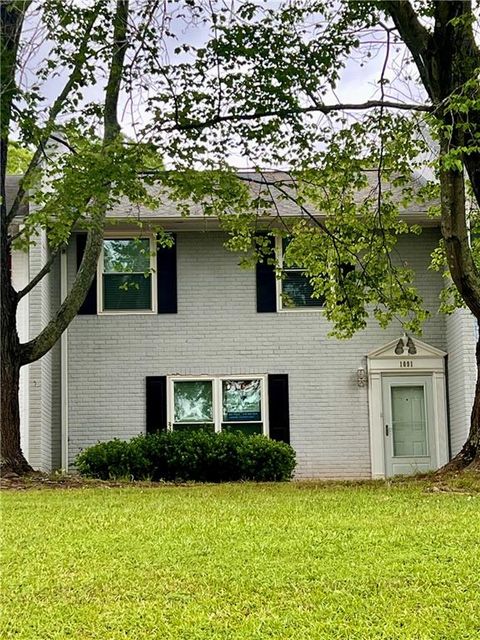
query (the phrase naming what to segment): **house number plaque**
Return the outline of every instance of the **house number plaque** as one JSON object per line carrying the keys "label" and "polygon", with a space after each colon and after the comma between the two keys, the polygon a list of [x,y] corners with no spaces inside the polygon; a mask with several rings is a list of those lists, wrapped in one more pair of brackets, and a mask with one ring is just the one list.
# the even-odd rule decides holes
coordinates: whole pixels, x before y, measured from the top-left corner
{"label": "house number plaque", "polygon": [[414,364],[413,360],[400,360],[399,363],[400,368],[413,368]]}

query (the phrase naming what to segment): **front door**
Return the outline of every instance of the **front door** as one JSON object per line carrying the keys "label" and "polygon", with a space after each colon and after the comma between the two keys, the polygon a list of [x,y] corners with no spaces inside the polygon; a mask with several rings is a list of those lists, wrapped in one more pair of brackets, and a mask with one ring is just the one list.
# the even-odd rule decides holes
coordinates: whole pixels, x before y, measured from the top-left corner
{"label": "front door", "polygon": [[386,475],[410,474],[428,471],[437,467],[433,423],[433,407],[432,380],[430,376],[389,376],[385,375],[382,382],[384,435]]}

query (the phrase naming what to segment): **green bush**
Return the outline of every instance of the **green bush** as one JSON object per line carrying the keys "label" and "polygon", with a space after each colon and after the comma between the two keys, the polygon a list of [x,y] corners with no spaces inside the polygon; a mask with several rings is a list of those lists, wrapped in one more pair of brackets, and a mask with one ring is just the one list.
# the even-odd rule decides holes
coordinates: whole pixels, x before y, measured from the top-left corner
{"label": "green bush", "polygon": [[97,444],[84,450],[76,459],[76,467],[82,475],[103,479],[125,478],[173,481],[178,480],[208,482],[220,482],[244,480],[261,481],[284,481],[291,478],[296,464],[294,450],[287,444],[271,440],[261,435],[247,436],[241,433],[210,433],[202,430],[191,432],[184,431],[160,432],[143,436],[138,436],[127,442],[116,439],[112,441]]}

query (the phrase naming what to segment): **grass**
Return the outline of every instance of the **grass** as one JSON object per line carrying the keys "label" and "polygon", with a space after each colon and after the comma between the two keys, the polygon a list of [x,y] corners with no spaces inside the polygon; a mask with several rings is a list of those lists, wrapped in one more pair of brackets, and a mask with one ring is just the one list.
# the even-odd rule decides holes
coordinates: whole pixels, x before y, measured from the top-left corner
{"label": "grass", "polygon": [[2,496],[3,549],[2,560],[2,639],[63,640],[163,639],[167,640],[360,639],[470,639],[480,638],[480,494],[468,491],[425,490],[426,482],[392,484],[374,483],[345,486],[302,483],[261,485],[250,484],[38,490],[7,492]]}

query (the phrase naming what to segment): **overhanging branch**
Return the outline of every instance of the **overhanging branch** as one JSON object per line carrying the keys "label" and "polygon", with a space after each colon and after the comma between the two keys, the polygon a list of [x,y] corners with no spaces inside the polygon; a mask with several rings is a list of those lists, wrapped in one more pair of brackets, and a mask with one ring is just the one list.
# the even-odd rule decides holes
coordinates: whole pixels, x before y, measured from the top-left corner
{"label": "overhanging branch", "polygon": [[[329,229],[327,225],[314,214],[303,204],[298,202],[294,195],[287,190],[283,185],[284,180],[283,181],[268,182],[268,185],[274,188],[286,199],[296,204],[303,215],[307,216],[311,223],[322,231],[331,241],[337,255],[339,255],[339,244],[349,254],[353,257],[364,273],[368,273],[368,263],[364,263],[362,258],[357,252],[353,251],[345,241],[339,238]],[[381,304],[388,306],[388,299],[382,290],[373,281],[370,283],[371,289],[375,291]],[[240,180],[249,183],[259,184],[265,186],[266,182],[254,178],[239,176]],[[403,321],[397,314],[392,314],[402,326]],[[397,279],[397,283],[404,292],[404,287]],[[295,184],[295,180],[291,178],[289,180]]]}
{"label": "overhanging branch", "polygon": [[434,45],[432,35],[425,26],[421,24],[417,13],[408,0],[389,0],[378,3],[381,7],[392,19],[402,39],[410,51],[413,57],[421,77],[422,82],[432,101],[439,102],[442,98],[438,85],[438,81],[433,53]]}
{"label": "overhanging branch", "polygon": [[17,213],[26,192],[26,186],[30,177],[37,167],[44,152],[44,148],[50,135],[50,130],[61,110],[75,83],[79,80],[82,67],[85,62],[91,33],[100,11],[100,6],[97,2],[97,7],[93,10],[85,30],[84,36],[80,45],[75,64],[61,92],[57,97],[49,111],[48,117],[44,129],[44,134],[39,141],[33,156],[20,182],[18,191],[7,215],[7,225],[11,222]]}
{"label": "overhanging branch", "polygon": [[[108,194],[111,188],[111,182],[105,182],[103,193],[91,194],[94,201],[93,211],[85,249],[82,261],[71,289],[54,316],[42,331],[33,339],[26,343],[21,345],[20,358],[22,365],[28,364],[37,360],[47,353],[57,341],[76,315],[92,282],[103,243],[103,231],[106,213],[108,206]],[[107,150],[118,137],[119,129],[117,117],[118,102],[127,43],[129,0],[117,0],[116,11],[113,21],[113,44],[110,71],[105,92],[104,129],[103,148]]]}
{"label": "overhanging branch", "polygon": [[434,107],[430,105],[424,105],[409,103],[402,103],[390,101],[375,100],[371,100],[363,103],[342,103],[330,105],[318,104],[305,107],[301,107],[288,109],[275,109],[263,111],[257,111],[245,114],[231,114],[221,115],[202,121],[193,121],[182,123],[178,122],[168,127],[161,128],[160,131],[165,132],[199,130],[227,122],[238,122],[255,120],[259,120],[270,117],[275,117],[284,118],[297,115],[312,113],[320,113],[326,115],[334,112],[367,110],[375,108],[395,109],[399,110],[408,111],[424,112],[429,113],[433,111]]}

